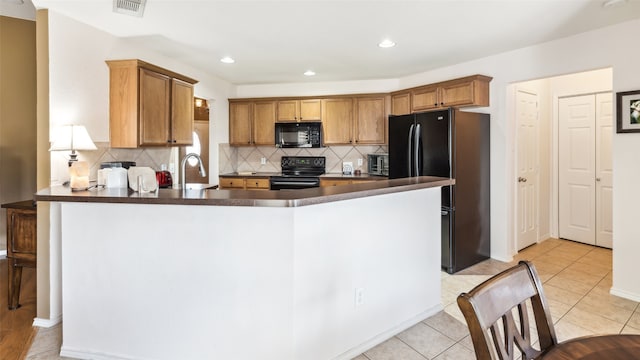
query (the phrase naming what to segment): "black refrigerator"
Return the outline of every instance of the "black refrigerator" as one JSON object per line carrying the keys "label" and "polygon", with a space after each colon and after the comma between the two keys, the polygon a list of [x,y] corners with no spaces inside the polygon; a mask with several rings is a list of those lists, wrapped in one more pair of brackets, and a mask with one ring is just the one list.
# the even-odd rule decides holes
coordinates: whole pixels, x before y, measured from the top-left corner
{"label": "black refrigerator", "polygon": [[419,176],[432,176],[449,177],[455,179],[455,185],[443,187],[441,208],[442,222],[442,268],[449,273],[455,273],[490,257],[490,138],[489,115],[462,111],[450,108],[450,109],[396,116],[389,116],[389,175],[390,179]]}

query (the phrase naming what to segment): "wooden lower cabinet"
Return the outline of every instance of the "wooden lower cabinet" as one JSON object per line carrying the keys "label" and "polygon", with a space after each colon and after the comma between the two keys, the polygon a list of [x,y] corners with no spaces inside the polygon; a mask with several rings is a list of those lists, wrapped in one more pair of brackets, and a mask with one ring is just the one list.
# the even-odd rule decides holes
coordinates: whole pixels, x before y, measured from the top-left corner
{"label": "wooden lower cabinet", "polygon": [[270,181],[269,177],[265,178],[250,177],[245,179],[245,188],[248,190],[269,190],[270,188]]}
{"label": "wooden lower cabinet", "polygon": [[37,249],[37,213],[35,205],[32,201],[25,201],[16,203],[2,205],[2,207],[7,209],[7,244],[8,274],[8,306],[11,311],[20,307],[19,302],[22,274],[22,267],[36,267]]}
{"label": "wooden lower cabinet", "polygon": [[269,177],[251,177],[220,177],[219,184],[220,189],[235,189],[258,190],[270,190],[270,181]]}

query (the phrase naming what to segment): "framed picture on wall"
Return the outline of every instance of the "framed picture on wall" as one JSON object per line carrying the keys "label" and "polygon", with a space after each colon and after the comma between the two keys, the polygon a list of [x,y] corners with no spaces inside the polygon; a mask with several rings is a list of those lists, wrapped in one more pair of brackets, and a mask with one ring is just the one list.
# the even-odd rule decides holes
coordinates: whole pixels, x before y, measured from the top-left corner
{"label": "framed picture on wall", "polygon": [[617,99],[617,133],[636,132],[640,132],[640,90],[635,91],[621,92],[616,93]]}

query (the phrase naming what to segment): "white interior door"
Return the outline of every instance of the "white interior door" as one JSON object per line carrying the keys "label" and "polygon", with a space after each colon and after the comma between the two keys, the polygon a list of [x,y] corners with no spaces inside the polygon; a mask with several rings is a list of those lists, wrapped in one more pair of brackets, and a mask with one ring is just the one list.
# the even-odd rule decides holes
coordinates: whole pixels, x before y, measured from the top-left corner
{"label": "white interior door", "polygon": [[518,148],[517,167],[518,171],[517,188],[517,248],[520,250],[537,242],[538,234],[538,122],[538,98],[536,94],[518,90],[516,94],[516,119],[518,126]]}
{"label": "white interior door", "polygon": [[559,99],[559,108],[559,237],[595,245],[595,118],[595,96],[590,95]]}
{"label": "white interior door", "polygon": [[613,109],[612,105],[613,99],[612,93],[596,94],[596,139],[595,143],[596,151],[596,180],[595,184],[596,198],[596,236],[595,241],[596,245],[605,247],[612,248],[612,168]]}

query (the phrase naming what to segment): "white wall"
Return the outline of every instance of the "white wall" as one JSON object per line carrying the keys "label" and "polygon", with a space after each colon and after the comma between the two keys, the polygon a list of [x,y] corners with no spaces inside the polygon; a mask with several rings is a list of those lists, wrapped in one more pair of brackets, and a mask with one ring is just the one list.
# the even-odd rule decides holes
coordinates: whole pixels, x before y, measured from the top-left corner
{"label": "white wall", "polygon": [[[405,88],[478,73],[493,76],[490,88],[491,94],[491,106],[481,110],[491,114],[491,148],[492,200],[491,204],[492,228],[492,257],[503,260],[510,260],[515,251],[512,238],[514,222],[512,201],[514,192],[512,180],[516,174],[514,166],[514,142],[516,126],[507,113],[507,88],[509,84],[523,81],[611,67],[613,71],[613,92],[640,89],[640,79],[637,75],[637,51],[628,45],[636,42],[635,36],[640,30],[640,20],[635,20],[543,44],[504,53],[399,79],[398,88]],[[640,194],[633,179],[640,178],[640,170],[635,159],[640,151],[639,134],[615,134],[614,141],[614,288],[640,298],[640,282],[634,281],[633,273],[635,259],[640,253],[640,228],[634,226],[634,215],[640,203]],[[291,84],[286,84],[281,88],[276,85],[269,85],[270,91],[263,96],[291,91]],[[255,87],[238,86],[238,95],[247,93]],[[299,84],[299,88],[302,92],[310,84]],[[359,91],[367,91],[363,86]],[[261,95],[251,92],[252,96]]]}
{"label": "white wall", "polygon": [[199,80],[195,87],[195,95],[210,100],[210,138],[211,160],[209,168],[211,174],[217,174],[218,143],[228,142],[228,105],[227,100],[234,92],[234,85],[210,75],[207,71],[194,68],[166,56],[147,50],[129,40],[115,37],[102,31],[50,10],[49,16],[50,76],[50,120],[52,128],[57,125],[72,123],[85,125],[94,142],[109,142],[109,72],[105,60],[137,58],[174,71]]}

